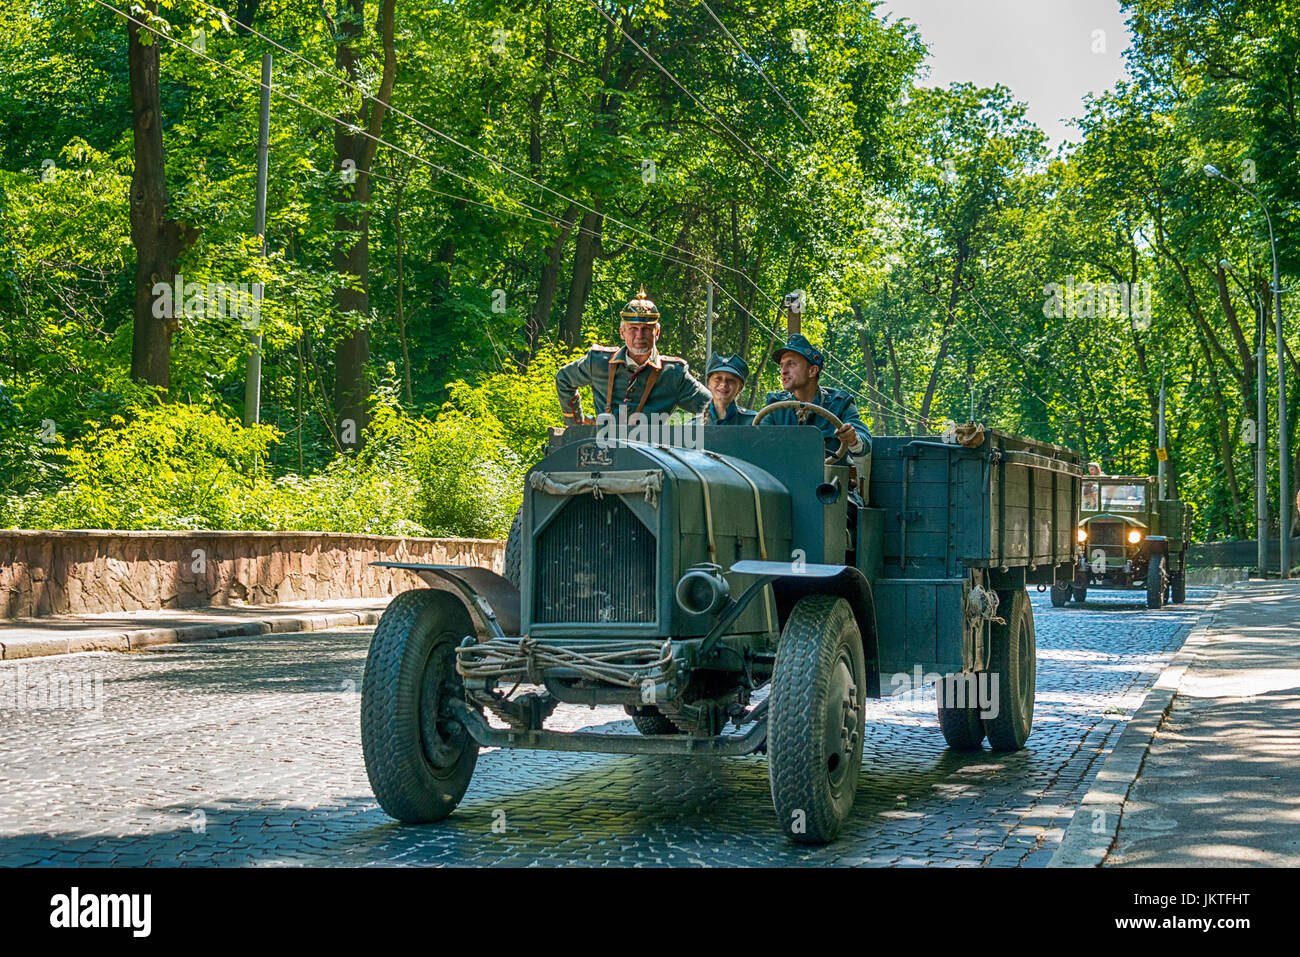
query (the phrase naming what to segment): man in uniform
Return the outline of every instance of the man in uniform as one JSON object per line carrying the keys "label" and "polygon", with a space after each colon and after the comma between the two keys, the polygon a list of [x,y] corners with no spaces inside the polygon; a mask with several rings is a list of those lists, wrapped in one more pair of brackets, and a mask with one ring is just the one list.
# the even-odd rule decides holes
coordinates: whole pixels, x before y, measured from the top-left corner
{"label": "man in uniform", "polygon": [[795,400],[823,407],[835,415],[843,424],[838,431],[833,428],[827,420],[806,410],[782,409],[768,414],[759,425],[816,424],[824,434],[827,452],[835,452],[841,440],[848,444],[850,455],[862,455],[870,452],[870,433],[860,418],[853,397],[847,392],[820,386],[820,376],[825,357],[803,336],[796,334],[789,337],[785,346],[773,352],[773,361],[779,363],[781,380],[785,391],[768,393],[765,404],[783,400]]}
{"label": "man in uniform", "polygon": [[750,425],[756,413],[740,406],[737,400],[749,373],[747,364],[739,354],[724,356],[715,353],[710,359],[706,369],[706,383],[712,399],[704,414],[704,423],[708,425]]}
{"label": "man in uniform", "polygon": [[586,355],[563,366],[556,375],[557,393],[567,424],[593,424],[594,420],[585,415],[578,390],[582,386],[591,386],[596,414],[607,413],[617,415],[619,406],[627,406],[629,416],[636,413],[668,413],[678,408],[694,413],[702,411],[710,401],[709,391],[691,376],[685,359],[658,354],[656,344],[661,332],[659,310],[642,289],[636,299],[630,300],[620,314],[620,335],[624,343],[622,349],[593,344]]}

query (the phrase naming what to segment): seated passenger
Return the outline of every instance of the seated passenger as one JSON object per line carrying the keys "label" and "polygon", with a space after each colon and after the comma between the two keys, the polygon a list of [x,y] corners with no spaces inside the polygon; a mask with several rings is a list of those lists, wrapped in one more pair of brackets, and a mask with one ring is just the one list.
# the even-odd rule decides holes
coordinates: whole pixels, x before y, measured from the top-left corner
{"label": "seated passenger", "polygon": [[620,406],[627,407],[629,413],[671,413],[675,408],[694,413],[703,411],[709,400],[709,391],[692,376],[684,359],[659,354],[656,346],[661,331],[659,310],[642,289],[638,297],[630,301],[620,313],[620,335],[625,345],[619,349],[593,344],[587,353],[562,367],[556,374],[556,388],[566,424],[593,424],[582,407],[578,389],[583,386],[591,387],[596,413],[615,414]]}
{"label": "seated passenger", "polygon": [[706,370],[706,384],[713,399],[703,413],[705,425],[750,425],[755,416],[754,412],[739,405],[737,400],[749,373],[747,364],[739,354],[724,356],[715,353],[709,360]]}

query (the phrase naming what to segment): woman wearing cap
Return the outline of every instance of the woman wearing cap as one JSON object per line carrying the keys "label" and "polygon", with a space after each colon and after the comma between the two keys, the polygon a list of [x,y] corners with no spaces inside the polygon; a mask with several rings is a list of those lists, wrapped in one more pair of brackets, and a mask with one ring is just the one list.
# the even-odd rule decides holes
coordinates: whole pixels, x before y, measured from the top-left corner
{"label": "woman wearing cap", "polygon": [[704,423],[708,425],[750,425],[756,413],[741,406],[736,402],[749,372],[747,364],[739,354],[724,356],[715,353],[709,360],[706,370],[706,383],[712,399],[704,413]]}

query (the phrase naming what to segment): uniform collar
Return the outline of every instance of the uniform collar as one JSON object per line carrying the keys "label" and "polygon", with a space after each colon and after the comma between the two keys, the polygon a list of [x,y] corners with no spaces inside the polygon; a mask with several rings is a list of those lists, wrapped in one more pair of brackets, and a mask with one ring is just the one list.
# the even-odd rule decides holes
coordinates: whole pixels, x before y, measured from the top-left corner
{"label": "uniform collar", "polygon": [[739,415],[738,406],[737,402],[733,401],[728,407],[727,412],[721,419],[717,418],[716,409],[711,398],[708,405],[708,413],[709,421],[720,424],[726,422]]}
{"label": "uniform collar", "polygon": [[656,369],[662,369],[662,359],[657,350],[657,346],[652,347],[650,355],[644,364],[635,366],[627,352],[627,348],[626,344],[618,349],[614,356],[610,360],[610,364],[623,364],[638,370],[648,365]]}

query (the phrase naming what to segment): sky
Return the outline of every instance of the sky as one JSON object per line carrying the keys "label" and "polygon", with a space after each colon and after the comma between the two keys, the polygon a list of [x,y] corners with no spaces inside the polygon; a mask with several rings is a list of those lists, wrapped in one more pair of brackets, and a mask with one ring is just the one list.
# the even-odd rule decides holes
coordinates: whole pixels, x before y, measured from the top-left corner
{"label": "sky", "polygon": [[1028,117],[1046,133],[1050,147],[1079,138],[1078,131],[1067,124],[1070,118],[1082,114],[1084,94],[1102,92],[1123,76],[1123,55],[1130,41],[1118,0],[883,0],[876,14],[914,22],[930,52],[928,85],[944,86],[953,81],[971,81],[982,87],[1001,83],[1028,106]]}

